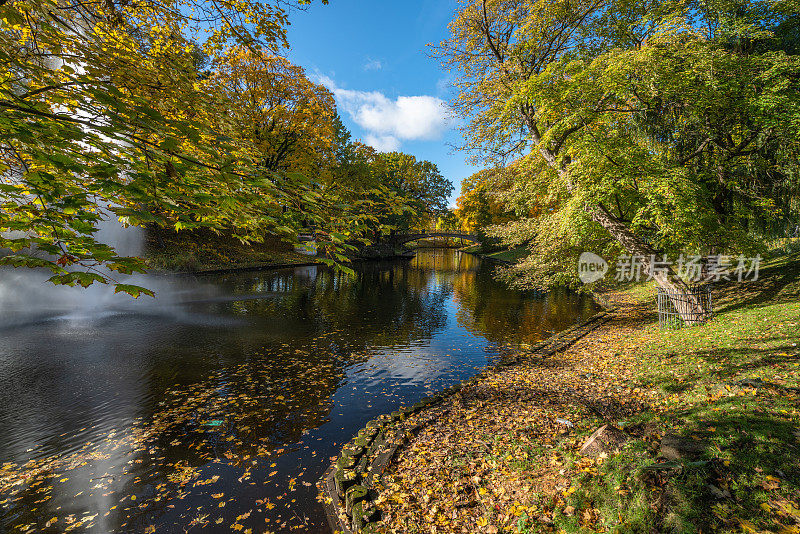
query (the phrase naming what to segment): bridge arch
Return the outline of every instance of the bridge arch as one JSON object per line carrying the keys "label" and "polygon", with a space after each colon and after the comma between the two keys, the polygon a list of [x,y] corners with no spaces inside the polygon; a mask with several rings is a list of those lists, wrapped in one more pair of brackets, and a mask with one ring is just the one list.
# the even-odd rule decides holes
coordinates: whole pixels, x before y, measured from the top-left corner
{"label": "bridge arch", "polygon": [[481,243],[480,237],[474,234],[459,232],[451,232],[443,231],[441,232],[425,232],[406,234],[396,234],[391,237],[391,241],[398,245],[414,241],[439,237],[446,238],[462,239],[476,243]]}

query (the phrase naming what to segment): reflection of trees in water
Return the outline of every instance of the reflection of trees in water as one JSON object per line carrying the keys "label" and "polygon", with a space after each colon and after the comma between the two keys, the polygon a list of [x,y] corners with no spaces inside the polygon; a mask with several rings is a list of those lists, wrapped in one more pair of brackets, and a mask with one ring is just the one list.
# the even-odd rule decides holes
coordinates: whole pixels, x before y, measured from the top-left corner
{"label": "reflection of trees in water", "polygon": [[[360,264],[354,277],[325,268],[317,268],[313,276],[298,277],[294,271],[286,271],[265,276],[239,276],[229,281],[232,290],[246,298],[230,303],[221,303],[216,306],[227,306],[236,314],[256,318],[260,327],[274,334],[274,339],[292,339],[292,344],[318,340],[314,348],[319,348],[322,343],[320,336],[324,336],[326,349],[342,358],[371,348],[403,344],[413,340],[428,339],[447,325],[445,305],[452,292],[451,279],[443,279],[432,269],[415,267],[407,262],[389,262],[372,262]],[[251,298],[258,294],[265,298]]]}
{"label": "reflection of trees in water", "polygon": [[[52,453],[57,462],[41,472],[42,485],[30,478],[19,498],[0,518],[0,528],[30,522],[42,526],[49,516],[98,511],[105,522],[97,529],[141,532],[153,521],[159,526],[190,523],[199,505],[212,510],[218,503],[209,496],[221,488],[194,484],[220,474],[226,493],[234,491],[242,504],[229,503],[225,524],[252,506],[248,498],[260,499],[286,492],[286,479],[297,476],[299,452],[290,449],[304,437],[304,432],[321,426],[330,418],[334,397],[348,363],[369,357],[372,350],[427,340],[447,328],[449,299],[458,303],[458,324],[494,342],[538,339],[544,330],[557,330],[574,320],[579,297],[554,294],[538,299],[503,288],[474,256],[446,251],[424,252],[409,262],[378,262],[359,264],[355,278],[318,267],[276,272],[229,275],[217,278],[222,290],[188,305],[187,323],[146,316],[120,316],[105,323],[96,332],[108,343],[73,335],[70,346],[41,325],[42,332],[19,333],[33,345],[19,353],[11,351],[18,362],[40,358],[22,374],[60,381],[74,373],[75,378],[58,387],[40,387],[38,395],[77,414],[82,410],[90,415],[73,418],[56,432],[88,426],[85,419],[104,413],[103,404],[115,397],[129,419],[142,416],[127,428],[109,437],[110,425],[96,430],[86,448]],[[114,392],[88,377],[110,376],[121,382]],[[12,431],[36,436],[42,431],[28,420]],[[56,344],[66,354],[84,355],[66,361],[48,356]],[[88,384],[86,395],[70,394],[69,383]],[[265,515],[278,512],[280,507],[257,516],[262,528]],[[71,374],[57,368],[58,364],[74,366]],[[70,480],[59,487],[49,485],[62,477]],[[90,349],[98,355],[94,363],[86,357]],[[113,512],[108,508],[127,497]],[[0,411],[0,421],[13,417]],[[260,481],[252,491],[248,480]],[[94,367],[77,373],[88,362]],[[73,459],[78,467],[65,469]],[[127,496],[137,494],[135,505]],[[37,399],[24,401],[35,407]],[[54,421],[59,412],[52,407]]]}
{"label": "reflection of trees in water", "polygon": [[482,336],[495,343],[516,342],[533,343],[567,327],[580,319],[591,315],[596,309],[592,300],[586,296],[573,293],[563,289],[558,289],[542,294],[510,290],[492,279],[490,267],[475,271],[459,273],[454,282],[454,296],[459,305],[456,315],[459,324],[474,334]]}
{"label": "reflection of trees in water", "polygon": [[412,261],[412,266],[415,268],[430,271],[458,273],[466,271],[478,271],[482,261],[473,255],[445,249],[433,249],[420,252]]}

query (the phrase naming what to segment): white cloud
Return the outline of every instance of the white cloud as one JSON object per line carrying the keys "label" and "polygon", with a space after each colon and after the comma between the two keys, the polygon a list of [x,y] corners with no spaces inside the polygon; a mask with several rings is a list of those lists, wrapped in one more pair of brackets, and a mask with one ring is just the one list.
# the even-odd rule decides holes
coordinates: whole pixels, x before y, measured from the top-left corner
{"label": "white cloud", "polygon": [[339,107],[367,132],[365,141],[378,150],[397,150],[403,140],[438,140],[451,123],[445,103],[442,99],[434,96],[400,96],[394,100],[377,91],[360,91],[341,88],[329,76],[319,76],[319,82],[333,92]]}
{"label": "white cloud", "polygon": [[367,145],[371,146],[380,152],[388,152],[397,151],[400,147],[400,141],[396,137],[389,135],[384,136],[368,134],[364,140]]}
{"label": "white cloud", "polygon": [[368,71],[371,70],[380,70],[384,67],[383,66],[382,62],[379,60],[375,60],[368,58],[367,62],[364,64],[363,68]]}

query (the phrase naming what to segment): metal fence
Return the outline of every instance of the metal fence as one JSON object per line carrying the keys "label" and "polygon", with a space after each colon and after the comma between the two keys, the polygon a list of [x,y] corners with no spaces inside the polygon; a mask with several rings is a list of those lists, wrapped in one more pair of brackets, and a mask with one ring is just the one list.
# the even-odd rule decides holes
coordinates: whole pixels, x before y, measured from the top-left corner
{"label": "metal fence", "polygon": [[[707,284],[690,287],[688,294],[672,292],[659,287],[656,295],[658,310],[659,327],[664,328],[680,328],[687,325],[698,325],[703,324],[713,316],[711,286]],[[697,307],[693,305],[692,300],[698,303]]]}

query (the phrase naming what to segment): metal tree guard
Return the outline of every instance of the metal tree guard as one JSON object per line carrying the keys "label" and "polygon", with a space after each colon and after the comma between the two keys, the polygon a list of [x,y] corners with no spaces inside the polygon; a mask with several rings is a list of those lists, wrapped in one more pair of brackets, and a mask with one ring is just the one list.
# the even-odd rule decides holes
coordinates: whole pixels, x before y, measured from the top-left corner
{"label": "metal tree guard", "polygon": [[[690,286],[688,294],[672,292],[659,287],[657,291],[657,299],[659,326],[663,328],[681,328],[688,323],[692,325],[701,325],[713,316],[711,288],[709,284]],[[695,310],[689,305],[690,299],[689,295],[697,301],[702,311],[691,311],[682,315],[676,306],[676,302],[684,309]]]}

